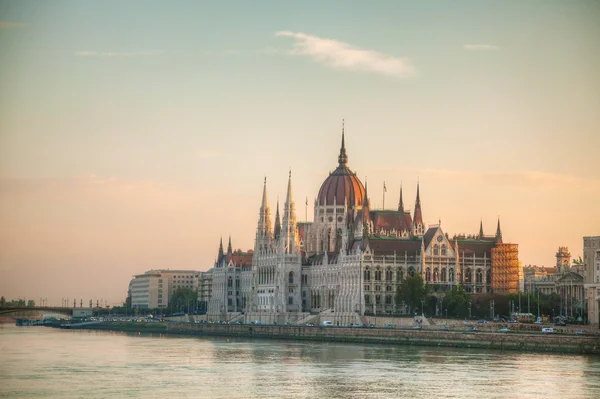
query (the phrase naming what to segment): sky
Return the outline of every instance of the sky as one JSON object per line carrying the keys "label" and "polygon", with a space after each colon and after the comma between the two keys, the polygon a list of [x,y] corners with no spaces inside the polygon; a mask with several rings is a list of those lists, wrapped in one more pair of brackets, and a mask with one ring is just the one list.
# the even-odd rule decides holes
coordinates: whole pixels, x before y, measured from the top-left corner
{"label": "sky", "polygon": [[363,180],[368,179],[372,207],[383,207],[383,182],[386,186],[385,208],[396,208],[401,183],[406,207],[413,209],[418,180],[425,223],[438,224],[448,233],[477,233],[482,220],[485,233],[493,234],[500,216],[504,241],[518,243],[521,263],[552,266],[558,246],[568,246],[573,256],[582,255],[583,237],[600,233],[600,1],[374,1],[230,1],[208,2],[184,1],[0,1],[0,294],[8,298],[44,299],[58,306],[64,298],[122,303],[131,277],[154,268],[207,270],[213,265],[221,236],[243,250],[252,249],[265,175],[273,214],[277,198],[284,202],[288,173],[291,169],[298,220],[312,219],[312,204],[325,177],[336,167],[343,119],[350,167]]}

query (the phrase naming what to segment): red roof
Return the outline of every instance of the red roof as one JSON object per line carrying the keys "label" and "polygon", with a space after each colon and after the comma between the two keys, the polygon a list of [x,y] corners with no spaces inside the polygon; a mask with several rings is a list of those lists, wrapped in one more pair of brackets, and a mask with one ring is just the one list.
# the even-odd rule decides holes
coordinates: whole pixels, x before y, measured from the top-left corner
{"label": "red roof", "polygon": [[365,190],[363,184],[356,175],[346,165],[340,165],[334,172],[329,175],[320,188],[317,200],[318,205],[334,205],[334,201],[338,205],[342,206],[347,203],[349,209],[355,206],[362,206]]}

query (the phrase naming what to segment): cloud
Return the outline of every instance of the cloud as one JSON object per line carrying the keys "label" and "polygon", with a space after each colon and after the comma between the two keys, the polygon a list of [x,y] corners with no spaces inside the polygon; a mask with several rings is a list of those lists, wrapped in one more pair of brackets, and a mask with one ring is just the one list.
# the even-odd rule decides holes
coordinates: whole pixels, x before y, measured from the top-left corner
{"label": "cloud", "polygon": [[75,52],[75,56],[94,57],[124,57],[147,56],[154,56],[163,54],[163,51],[155,50],[157,51],[144,51],[122,52],[109,52],[87,51],[79,51]]}
{"label": "cloud", "polygon": [[307,56],[328,67],[335,69],[354,71],[362,71],[378,73],[399,78],[409,77],[415,75],[416,71],[408,59],[395,57],[391,55],[372,50],[367,50],[356,47],[344,42],[332,39],[326,39],[311,35],[299,32],[283,31],[278,31],[275,36],[282,37],[289,37],[294,40],[293,49],[287,52],[289,55],[298,55]]}
{"label": "cloud", "polygon": [[467,44],[463,45],[464,50],[475,51],[495,51],[500,49],[500,47],[495,45],[483,44]]}

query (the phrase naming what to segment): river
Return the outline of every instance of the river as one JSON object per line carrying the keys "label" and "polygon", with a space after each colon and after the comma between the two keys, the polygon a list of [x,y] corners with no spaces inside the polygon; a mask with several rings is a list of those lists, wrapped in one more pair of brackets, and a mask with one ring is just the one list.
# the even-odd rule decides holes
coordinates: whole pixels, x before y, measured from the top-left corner
{"label": "river", "polygon": [[537,398],[551,399],[600,398],[600,356],[545,354],[439,348],[332,343],[319,343],[284,341],[147,335],[94,331],[61,330],[45,327],[18,327],[0,323],[0,397],[9,398],[223,398]]}

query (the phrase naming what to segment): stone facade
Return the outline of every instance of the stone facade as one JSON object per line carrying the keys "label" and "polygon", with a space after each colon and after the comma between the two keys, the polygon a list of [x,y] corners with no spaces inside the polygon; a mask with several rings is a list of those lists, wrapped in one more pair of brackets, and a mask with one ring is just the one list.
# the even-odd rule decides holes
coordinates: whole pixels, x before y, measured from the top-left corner
{"label": "stone facade", "polygon": [[584,237],[584,283],[585,295],[587,307],[587,311],[589,323],[598,327],[600,319],[600,236],[592,236],[588,237]]}
{"label": "stone facade", "polygon": [[[471,293],[516,292],[518,288],[518,260],[517,244],[503,244],[499,220],[495,234],[485,235],[481,223],[478,234],[450,236],[442,230],[441,224],[424,227],[419,189],[417,184],[415,205],[413,213],[404,209],[401,186],[397,210],[372,210],[366,187],[348,167],[343,131],[337,168],[327,177],[314,201],[313,222],[297,223],[292,191],[291,171],[289,176],[286,198],[281,217],[278,202],[273,228],[265,178],[257,226],[254,250],[238,254],[246,258],[235,261],[232,256],[223,254],[222,245],[213,272],[213,292],[208,314],[224,316],[226,310],[246,314],[245,320],[295,321],[323,312],[332,313],[343,322],[356,322],[364,314],[399,314],[408,311],[404,306],[397,307],[394,299],[397,288],[406,277],[418,272],[440,297],[454,285],[461,285]],[[241,285],[239,291],[227,289],[226,281],[239,280]]]}

